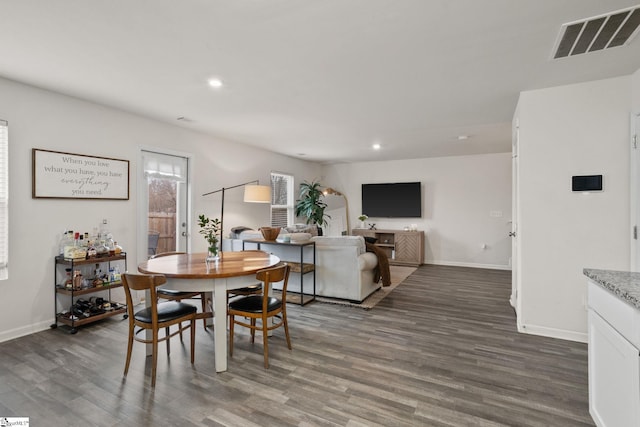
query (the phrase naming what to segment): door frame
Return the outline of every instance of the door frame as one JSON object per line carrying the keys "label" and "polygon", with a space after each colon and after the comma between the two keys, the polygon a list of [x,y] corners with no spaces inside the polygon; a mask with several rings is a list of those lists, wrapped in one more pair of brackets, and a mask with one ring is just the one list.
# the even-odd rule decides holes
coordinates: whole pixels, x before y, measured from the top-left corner
{"label": "door frame", "polygon": [[519,148],[520,143],[519,130],[519,120],[516,118],[512,132],[512,201],[511,238],[512,248],[511,259],[512,281],[512,291],[510,297],[510,303],[516,312],[516,316],[518,323],[520,320],[520,273],[519,242],[518,228],[519,222],[519,201],[518,197],[519,189]]}
{"label": "door frame", "polygon": [[640,232],[640,111],[635,111],[630,114],[630,137],[629,141],[630,153],[630,245],[630,271],[640,271],[640,237],[637,236]]}
{"label": "door frame", "polygon": [[143,158],[143,151],[186,158],[188,165],[187,176],[188,182],[186,194],[186,225],[187,235],[185,252],[190,252],[191,248],[191,220],[193,209],[192,185],[193,181],[194,159],[193,154],[185,152],[163,148],[139,145],[137,157],[138,157],[136,176],[137,202],[136,215],[137,219],[136,238],[137,243],[136,248],[136,253],[138,262],[148,259],[148,218],[146,177],[144,177]]}

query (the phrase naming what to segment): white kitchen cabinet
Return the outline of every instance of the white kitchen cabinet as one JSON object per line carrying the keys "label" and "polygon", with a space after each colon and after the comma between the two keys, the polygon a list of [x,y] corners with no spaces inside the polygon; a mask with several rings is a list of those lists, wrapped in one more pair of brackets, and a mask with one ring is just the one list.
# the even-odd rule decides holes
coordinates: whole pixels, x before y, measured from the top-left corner
{"label": "white kitchen cabinet", "polygon": [[630,305],[596,283],[589,281],[588,288],[589,308],[588,317],[589,399],[590,413],[598,427],[640,427],[640,353],[638,342],[638,335],[640,323],[640,312]]}

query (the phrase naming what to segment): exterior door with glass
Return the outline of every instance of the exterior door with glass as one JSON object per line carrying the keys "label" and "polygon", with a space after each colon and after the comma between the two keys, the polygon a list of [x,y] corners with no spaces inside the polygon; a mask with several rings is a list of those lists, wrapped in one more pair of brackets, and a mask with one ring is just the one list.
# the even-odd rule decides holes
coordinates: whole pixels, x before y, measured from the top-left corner
{"label": "exterior door with glass", "polygon": [[145,207],[144,212],[140,216],[140,229],[146,233],[146,257],[163,252],[179,251],[186,252],[188,248],[189,226],[188,222],[189,184],[189,156],[146,150],[141,150],[143,169],[138,190],[141,195],[141,206]]}

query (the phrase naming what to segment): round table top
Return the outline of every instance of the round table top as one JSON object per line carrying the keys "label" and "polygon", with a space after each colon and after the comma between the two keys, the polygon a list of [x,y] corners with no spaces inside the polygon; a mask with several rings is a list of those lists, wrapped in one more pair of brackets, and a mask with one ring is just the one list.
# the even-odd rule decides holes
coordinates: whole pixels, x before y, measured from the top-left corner
{"label": "round table top", "polygon": [[209,279],[235,277],[255,274],[257,271],[274,266],[281,261],[278,257],[259,250],[249,250],[245,251],[239,251],[221,252],[220,261],[205,263],[207,253],[175,254],[152,258],[138,265],[138,269],[141,273],[152,274],[161,274],[171,278],[200,279]]}

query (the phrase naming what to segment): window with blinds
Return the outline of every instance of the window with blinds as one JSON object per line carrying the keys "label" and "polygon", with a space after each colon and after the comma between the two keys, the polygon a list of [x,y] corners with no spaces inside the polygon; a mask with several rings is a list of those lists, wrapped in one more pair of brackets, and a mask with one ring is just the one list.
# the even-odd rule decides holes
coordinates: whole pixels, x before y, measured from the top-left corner
{"label": "window with blinds", "polygon": [[6,121],[0,120],[0,280],[8,280],[8,201],[8,125]]}
{"label": "window with blinds", "polygon": [[293,193],[294,177],[291,175],[271,172],[271,192],[272,196],[271,209],[271,226],[276,227],[286,227],[293,224],[294,214],[294,197]]}

